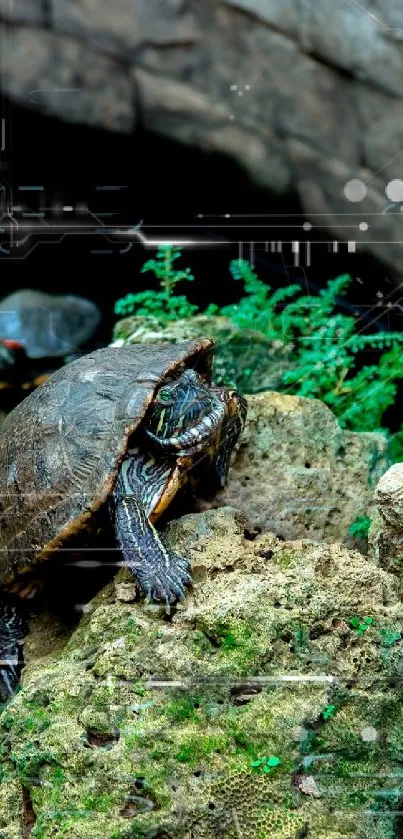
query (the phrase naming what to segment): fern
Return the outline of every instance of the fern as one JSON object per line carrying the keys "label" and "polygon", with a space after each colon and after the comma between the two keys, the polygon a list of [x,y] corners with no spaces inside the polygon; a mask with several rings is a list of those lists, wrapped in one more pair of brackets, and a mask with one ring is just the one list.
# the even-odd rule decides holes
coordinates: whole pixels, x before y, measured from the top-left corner
{"label": "fern", "polygon": [[[271,287],[259,279],[254,269],[247,261],[238,259],[230,262],[230,271],[234,279],[243,281],[246,294],[238,303],[225,306],[218,311],[220,315],[230,318],[238,328],[252,329],[260,331],[273,340],[283,340],[283,327],[277,310],[282,301],[294,295],[300,291],[300,286],[294,285],[280,289],[270,294]],[[213,313],[210,305],[208,312]]]}
{"label": "fern", "polygon": [[129,294],[116,302],[114,310],[116,315],[125,316],[133,314],[140,316],[153,316],[164,322],[190,317],[198,311],[198,307],[190,303],[185,296],[178,296],[174,294],[175,285],[184,281],[191,281],[195,279],[189,268],[179,270],[174,267],[174,262],[181,257],[181,251],[168,244],[159,248],[155,259],[149,260],[142,266],[141,273],[152,272],[159,281],[160,291],[145,290],[136,294]]}

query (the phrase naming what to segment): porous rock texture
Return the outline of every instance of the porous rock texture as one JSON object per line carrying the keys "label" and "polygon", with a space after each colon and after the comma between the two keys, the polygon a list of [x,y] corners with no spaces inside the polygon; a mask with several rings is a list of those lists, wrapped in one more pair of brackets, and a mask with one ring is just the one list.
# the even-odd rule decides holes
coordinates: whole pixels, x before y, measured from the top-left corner
{"label": "porous rock texture", "polygon": [[[282,542],[269,532],[253,538],[242,514],[229,507],[186,516],[169,524],[166,534],[176,549],[190,556],[195,583],[184,604],[167,620],[160,608],[137,602],[135,588],[124,570],[91,601],[72,635],[55,632],[56,642],[42,649],[43,617],[38,617],[28,640],[22,688],[0,715],[0,838],[67,839],[259,839],[397,839],[403,771],[403,643],[400,633],[403,611],[394,576],[341,545],[314,545],[308,541]],[[46,638],[53,637],[46,623]]]}
{"label": "porous rock texture", "polygon": [[[117,0],[112,4],[106,0],[0,0],[2,91],[27,107],[72,121],[127,133],[137,125],[204,150],[223,152],[244,166],[256,183],[280,193],[296,188],[307,216],[329,229],[334,238],[354,240],[400,272],[403,265],[399,211],[402,198],[384,195],[387,183],[401,177],[400,153],[403,128],[403,9],[398,0],[337,0],[226,0]],[[355,202],[346,199],[345,185],[354,178],[364,182],[364,195]],[[359,229],[360,214],[371,221],[369,231]]]}
{"label": "porous rock texture", "polygon": [[309,538],[316,541],[341,542],[353,545],[349,529],[356,520],[372,515],[375,486],[388,467],[387,440],[382,434],[370,432],[351,432],[341,428],[334,413],[319,400],[272,392],[248,396],[248,414],[246,426],[236,458],[232,466],[227,486],[210,501],[214,505],[231,505],[245,512],[254,526],[263,531],[269,530],[286,539]]}

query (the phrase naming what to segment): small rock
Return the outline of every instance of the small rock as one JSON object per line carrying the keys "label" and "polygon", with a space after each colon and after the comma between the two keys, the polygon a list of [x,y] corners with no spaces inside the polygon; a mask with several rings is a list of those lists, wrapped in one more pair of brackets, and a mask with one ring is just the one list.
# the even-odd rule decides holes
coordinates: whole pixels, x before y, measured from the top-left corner
{"label": "small rock", "polygon": [[296,785],[299,790],[306,795],[320,797],[321,795],[315,780],[313,776],[301,776],[296,777]]}
{"label": "small rock", "polygon": [[127,582],[115,582],[115,596],[118,601],[130,603],[135,601],[137,598],[138,590],[137,586],[135,582],[131,583]]}

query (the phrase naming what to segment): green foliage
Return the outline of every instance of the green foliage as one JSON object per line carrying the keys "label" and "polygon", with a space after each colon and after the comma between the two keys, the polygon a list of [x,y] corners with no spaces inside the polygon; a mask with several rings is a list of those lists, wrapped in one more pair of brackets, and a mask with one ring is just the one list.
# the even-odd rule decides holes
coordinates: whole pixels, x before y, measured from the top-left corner
{"label": "green foliage", "polygon": [[[230,262],[229,269],[234,280],[243,284],[243,294],[238,302],[221,308],[213,301],[202,314],[229,318],[239,329],[256,331],[285,350],[292,362],[282,374],[278,389],[299,396],[319,399],[329,406],[338,418],[341,426],[356,431],[382,431],[390,439],[390,456],[393,461],[403,460],[403,427],[393,435],[382,425],[385,412],[395,401],[399,381],[403,379],[402,353],[403,333],[382,331],[374,334],[357,333],[356,318],[337,312],[339,301],[353,280],[349,274],[343,274],[330,281],[318,295],[304,295],[299,285],[294,284],[273,291],[270,285],[260,279],[252,265],[247,260],[237,259]],[[156,259],[147,260],[140,271],[153,273],[159,282],[160,291],[148,290],[126,296],[115,303],[115,314],[120,315],[154,316],[162,323],[190,317],[199,312],[199,307],[189,302],[186,296],[175,294],[177,284],[195,279],[189,267],[179,270],[174,263],[181,257],[181,251],[170,245],[158,248]],[[355,536],[363,537],[366,523],[352,523]],[[372,353],[374,362],[365,365],[365,354]]]}
{"label": "green foliage", "polygon": [[[350,275],[344,274],[329,282],[319,295],[302,295],[300,287],[295,285],[271,293],[270,286],[260,280],[249,262],[235,259],[229,266],[234,279],[243,281],[246,294],[237,304],[222,308],[218,313],[230,317],[238,327],[261,331],[269,339],[279,341],[289,349],[296,363],[283,373],[281,389],[299,396],[321,399],[337,415],[341,425],[352,430],[379,430],[391,436],[382,426],[383,415],[395,400],[399,380],[403,379],[403,370],[401,362],[403,334],[395,332],[381,332],[374,334],[356,334],[356,318],[335,312],[340,297],[344,294],[351,282]],[[403,459],[403,429],[391,438],[391,455],[394,460]],[[362,365],[363,351],[373,352],[375,364]],[[286,303],[288,297],[295,297],[292,301]]]}
{"label": "green foliage", "polygon": [[368,616],[362,619],[355,616],[350,618],[350,623],[351,627],[355,629],[357,636],[368,630],[373,623],[373,618]]}
{"label": "green foliage", "polygon": [[270,773],[274,767],[276,767],[281,763],[280,759],[276,756],[272,756],[268,757],[264,756],[251,762],[251,767],[255,769],[260,769],[266,773]]}
{"label": "green foliage", "polygon": [[181,251],[170,245],[159,247],[155,259],[149,260],[142,266],[141,273],[152,272],[159,281],[160,291],[147,290],[134,294],[129,294],[115,303],[115,314],[122,316],[134,314],[138,316],[146,316],[151,315],[165,322],[183,318],[189,318],[198,311],[198,307],[191,304],[184,295],[178,296],[173,293],[177,284],[184,281],[191,281],[195,278],[188,267],[180,271],[174,266],[174,262],[181,257]]}
{"label": "green foliage", "polygon": [[238,303],[225,306],[220,309],[213,304],[207,308],[205,314],[216,314],[230,318],[240,329],[251,329],[260,331],[268,338],[274,340],[284,340],[282,321],[278,313],[278,307],[285,299],[294,295],[301,290],[299,285],[293,285],[286,288],[278,289],[270,295],[271,287],[259,279],[254,269],[246,260],[233,260],[230,264],[230,271],[234,279],[242,281],[246,295]]}
{"label": "green foliage", "polygon": [[371,523],[371,519],[367,516],[358,516],[351,524],[349,528],[349,534],[354,538],[360,539],[364,539],[368,537],[368,534]]}
{"label": "green foliage", "polygon": [[307,652],[309,648],[309,631],[303,626],[298,626],[292,625],[293,637],[293,649],[296,654],[299,655],[302,653]]}
{"label": "green foliage", "polygon": [[323,710],[322,715],[322,719],[327,720],[333,718],[334,714],[336,710],[336,706],[334,705],[329,705]]}
{"label": "green foliage", "polygon": [[180,697],[167,704],[165,708],[165,714],[172,723],[179,723],[188,720],[192,720],[196,723],[200,718],[195,709],[198,704],[197,699],[193,700],[187,697]]}

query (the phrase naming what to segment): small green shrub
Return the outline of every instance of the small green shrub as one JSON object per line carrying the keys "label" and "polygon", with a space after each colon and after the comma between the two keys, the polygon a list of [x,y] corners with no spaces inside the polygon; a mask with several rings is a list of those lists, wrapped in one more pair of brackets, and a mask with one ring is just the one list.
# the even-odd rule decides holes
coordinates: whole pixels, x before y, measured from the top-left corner
{"label": "small green shrub", "polygon": [[133,314],[141,316],[153,315],[166,322],[177,319],[190,317],[197,312],[198,307],[190,303],[185,296],[178,296],[173,293],[177,284],[184,281],[192,281],[194,277],[189,268],[179,270],[175,268],[174,262],[181,257],[181,251],[170,245],[159,247],[155,259],[148,260],[141,269],[141,273],[152,272],[160,282],[160,291],[147,290],[134,294],[129,294],[115,303],[115,315],[124,316]]}

